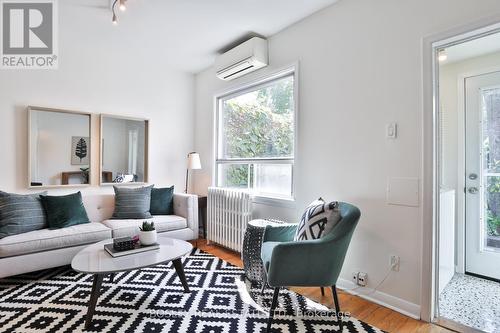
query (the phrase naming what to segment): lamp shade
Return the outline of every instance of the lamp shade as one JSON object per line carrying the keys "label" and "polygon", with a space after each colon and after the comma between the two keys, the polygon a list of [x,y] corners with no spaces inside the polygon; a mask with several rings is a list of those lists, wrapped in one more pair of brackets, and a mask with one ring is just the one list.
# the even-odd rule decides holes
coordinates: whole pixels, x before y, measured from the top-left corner
{"label": "lamp shade", "polygon": [[201,165],[199,153],[193,152],[188,154],[188,169],[191,170],[201,169]]}

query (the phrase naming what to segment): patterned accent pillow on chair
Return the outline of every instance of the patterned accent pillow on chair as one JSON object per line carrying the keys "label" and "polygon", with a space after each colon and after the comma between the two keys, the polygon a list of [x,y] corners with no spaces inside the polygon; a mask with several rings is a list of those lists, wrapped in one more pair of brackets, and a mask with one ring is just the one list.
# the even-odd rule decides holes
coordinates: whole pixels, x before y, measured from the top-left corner
{"label": "patterned accent pillow on chair", "polygon": [[306,209],[297,228],[294,240],[296,241],[305,240],[318,239],[328,234],[341,219],[338,202],[334,201],[329,203],[325,203],[324,199],[320,198],[311,203]]}

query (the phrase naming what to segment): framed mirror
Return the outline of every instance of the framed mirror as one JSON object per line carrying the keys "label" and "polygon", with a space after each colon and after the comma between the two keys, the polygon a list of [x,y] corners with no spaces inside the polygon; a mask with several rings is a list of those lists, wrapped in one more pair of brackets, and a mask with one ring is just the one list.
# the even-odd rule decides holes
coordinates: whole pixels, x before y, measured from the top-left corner
{"label": "framed mirror", "polygon": [[91,114],[88,113],[29,106],[28,110],[29,156],[29,187],[82,186],[89,186],[91,178]]}
{"label": "framed mirror", "polygon": [[101,115],[101,175],[100,179],[101,185],[118,184],[147,183],[148,179],[148,120],[110,115]]}

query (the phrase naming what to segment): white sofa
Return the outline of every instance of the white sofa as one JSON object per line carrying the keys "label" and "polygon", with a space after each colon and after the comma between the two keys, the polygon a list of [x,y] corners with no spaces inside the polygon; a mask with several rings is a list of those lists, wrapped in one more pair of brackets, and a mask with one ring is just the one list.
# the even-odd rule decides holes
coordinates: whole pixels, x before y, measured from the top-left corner
{"label": "white sofa", "polygon": [[[144,219],[138,220],[119,220],[111,219],[114,209],[114,195],[91,194],[83,197],[84,205],[91,223],[83,224],[55,230],[44,229],[6,237],[0,239],[0,278],[13,275],[70,264],[73,257],[82,249],[90,244],[114,237],[132,236],[137,234]],[[197,239],[198,234],[198,201],[196,195],[182,194],[175,193],[174,198],[174,215],[156,216],[149,220],[154,221],[158,234],[170,237],[185,240]]]}

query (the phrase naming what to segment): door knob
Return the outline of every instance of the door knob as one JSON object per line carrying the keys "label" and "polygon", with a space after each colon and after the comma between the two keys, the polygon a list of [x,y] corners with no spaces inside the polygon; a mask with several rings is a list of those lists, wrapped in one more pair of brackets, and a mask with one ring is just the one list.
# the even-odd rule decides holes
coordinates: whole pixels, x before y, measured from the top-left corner
{"label": "door knob", "polygon": [[477,174],[473,173],[469,174],[469,179],[472,180],[476,180],[478,178]]}
{"label": "door knob", "polygon": [[475,194],[479,192],[477,191],[479,191],[477,187],[470,187],[469,186],[468,191],[470,194]]}

